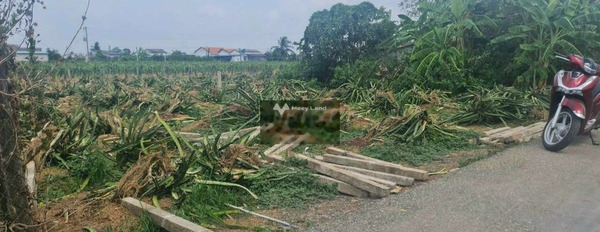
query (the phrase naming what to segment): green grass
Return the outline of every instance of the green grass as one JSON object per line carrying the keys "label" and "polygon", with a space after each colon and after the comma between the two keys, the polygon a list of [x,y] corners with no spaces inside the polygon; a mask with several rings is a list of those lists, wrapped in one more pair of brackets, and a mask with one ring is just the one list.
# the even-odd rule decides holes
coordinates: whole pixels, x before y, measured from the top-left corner
{"label": "green grass", "polygon": [[155,224],[151,219],[147,211],[144,211],[139,218],[138,223],[130,227],[127,227],[123,225],[121,225],[117,228],[113,228],[112,226],[108,226],[99,232],[164,232],[168,231],[164,229],[158,225]]}
{"label": "green grass", "polygon": [[340,139],[340,143],[342,143],[350,141],[356,138],[364,137],[367,135],[368,131],[369,130],[355,129],[351,129],[347,131],[342,131],[341,134]]}
{"label": "green grass", "polygon": [[249,203],[253,202],[247,197],[247,193],[243,193],[236,189],[219,186],[196,184],[191,187],[192,192],[184,196],[186,198],[178,205],[179,207],[173,213],[184,218],[201,224],[201,225],[210,227],[215,224],[223,224],[222,217],[230,213],[235,213],[225,204],[240,205],[244,202]]}
{"label": "green grass", "polygon": [[124,173],[116,167],[115,163],[107,158],[107,155],[100,152],[89,152],[85,151],[82,155],[73,157],[75,158],[66,162],[68,167],[73,174],[82,180],[89,178],[88,187],[98,187],[111,182],[117,182]]}
{"label": "green grass", "polygon": [[151,219],[148,212],[144,211],[141,215],[138,222],[137,228],[130,230],[133,232],[165,232],[168,231],[159,226],[154,223]]}
{"label": "green grass", "polygon": [[428,141],[409,143],[399,143],[391,139],[385,139],[382,144],[367,147],[360,153],[364,155],[390,162],[398,162],[415,166],[423,165],[440,159],[446,155],[459,150],[469,150],[477,148],[479,146],[468,143],[468,139],[476,137],[477,135],[471,132],[464,132],[455,137],[446,137],[434,140],[435,141]]}
{"label": "green grass", "polygon": [[70,194],[75,193],[78,189],[80,185],[77,179],[73,177],[67,173],[58,173],[54,174],[50,174],[46,175],[38,185],[38,190],[37,192],[39,201],[46,202],[59,199]]}
{"label": "green grass", "polygon": [[293,159],[287,162],[292,166],[276,165],[265,167],[260,170],[260,177],[251,180],[251,190],[259,195],[259,204],[263,206],[270,207],[304,208],[309,203],[313,203],[325,199],[331,198],[337,194],[337,190],[333,186],[329,186],[318,182],[315,177],[311,175],[313,172],[304,168],[305,163],[301,161]]}

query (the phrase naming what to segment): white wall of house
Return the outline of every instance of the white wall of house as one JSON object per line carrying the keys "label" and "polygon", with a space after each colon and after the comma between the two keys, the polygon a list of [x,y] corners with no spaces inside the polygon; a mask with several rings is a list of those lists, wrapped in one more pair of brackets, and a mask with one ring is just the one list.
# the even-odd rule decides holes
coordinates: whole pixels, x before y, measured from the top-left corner
{"label": "white wall of house", "polygon": [[165,56],[168,54],[164,53],[148,53],[150,57],[151,56]]}
{"label": "white wall of house", "polygon": [[231,62],[237,62],[244,61],[244,56],[243,56],[239,54],[235,55],[231,57]]}
{"label": "white wall of house", "polygon": [[[21,62],[24,61],[29,61],[28,58],[29,58],[29,54],[17,53],[15,57],[15,61]],[[49,61],[48,60],[48,55],[44,53],[40,53],[42,54],[34,54],[34,57],[36,57],[36,61],[45,62]]]}
{"label": "white wall of house", "polygon": [[201,57],[205,57],[208,56],[208,52],[206,50],[202,49],[199,50],[193,53],[193,55]]}
{"label": "white wall of house", "polygon": [[229,56],[230,54],[224,50],[221,50],[218,54],[218,56]]}

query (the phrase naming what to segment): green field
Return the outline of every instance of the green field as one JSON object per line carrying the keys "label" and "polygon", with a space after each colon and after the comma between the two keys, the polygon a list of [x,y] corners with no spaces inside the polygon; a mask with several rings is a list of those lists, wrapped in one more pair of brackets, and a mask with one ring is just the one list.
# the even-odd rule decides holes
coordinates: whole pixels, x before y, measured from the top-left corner
{"label": "green field", "polygon": [[[470,123],[525,119],[529,117],[525,109],[529,106],[518,92],[502,90],[486,90],[481,99],[474,91],[453,98],[447,92],[413,87],[384,92],[374,88],[365,88],[350,82],[334,87],[296,78],[297,63],[193,63],[132,62],[128,63],[67,63],[54,68],[51,63],[19,65],[15,76],[31,76],[18,79],[18,89],[25,91],[20,100],[20,141],[27,145],[23,155],[25,161],[31,160],[62,171],[43,178],[38,200],[44,204],[59,202],[79,192],[88,192],[96,197],[153,197],[173,200],[175,206],[171,210],[184,217],[203,224],[226,226],[221,219],[228,212],[225,202],[267,207],[304,207],[305,203],[328,198],[336,194],[330,187],[317,183],[307,170],[293,162],[285,165],[265,166],[258,162],[260,152],[268,147],[243,138],[221,142],[215,137],[221,133],[257,125],[261,100],[287,100],[336,98],[342,102],[342,144],[356,146],[366,154],[384,160],[416,166],[434,161],[456,150],[477,148],[467,142],[478,134],[460,127],[455,122]],[[178,132],[196,133],[205,138],[191,142]],[[355,125],[360,118],[371,118],[382,123],[359,126]],[[495,110],[494,104],[515,103]],[[222,89],[217,88],[218,72],[222,79]],[[314,154],[319,154],[322,146],[313,146]],[[354,144],[357,140],[368,141],[361,145]],[[496,111],[504,113],[499,117],[493,115]],[[208,199],[197,194],[209,194]]]}

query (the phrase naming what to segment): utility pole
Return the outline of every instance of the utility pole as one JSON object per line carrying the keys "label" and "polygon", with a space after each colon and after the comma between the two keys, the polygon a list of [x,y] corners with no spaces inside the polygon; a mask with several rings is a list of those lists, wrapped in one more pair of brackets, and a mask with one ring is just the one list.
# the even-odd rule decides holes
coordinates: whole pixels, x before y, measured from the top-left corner
{"label": "utility pole", "polygon": [[136,73],[138,77],[139,75],[139,56],[140,48],[138,47],[135,49],[137,50],[136,53]]}
{"label": "utility pole", "polygon": [[85,61],[88,62],[89,62],[89,43],[87,26],[83,28],[85,31],[85,35],[84,40],[86,43],[86,50],[87,52],[85,57]]}

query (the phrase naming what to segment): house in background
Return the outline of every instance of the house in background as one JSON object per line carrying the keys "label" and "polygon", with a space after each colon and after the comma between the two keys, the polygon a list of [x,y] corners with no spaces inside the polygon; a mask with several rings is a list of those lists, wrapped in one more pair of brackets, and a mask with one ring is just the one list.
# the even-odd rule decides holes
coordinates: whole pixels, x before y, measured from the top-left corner
{"label": "house in background", "polygon": [[266,55],[257,50],[253,49],[243,49],[242,52],[244,55],[247,61],[266,61]]}
{"label": "house in background", "polygon": [[192,53],[199,57],[208,57],[213,58],[217,60],[231,62],[257,61],[266,61],[266,56],[258,50],[252,49],[235,49],[231,48],[211,47],[201,47]]}
{"label": "house in background", "polygon": [[[218,60],[229,61],[230,61],[231,57],[229,52],[226,51],[232,51],[236,49],[224,49],[220,47],[201,47],[193,52],[193,55],[200,57],[208,57],[213,58]],[[228,59],[230,60],[225,60]]]}
{"label": "house in background", "polygon": [[235,62],[244,61],[242,60],[243,58],[242,53],[237,49],[226,48],[222,50],[227,53],[226,57],[230,57],[229,61],[231,62]]}
{"label": "house in background", "polygon": [[[26,48],[19,48],[16,53],[15,57],[15,61],[19,62],[28,61],[29,61],[29,57],[30,53],[28,49]],[[46,62],[49,60],[48,57],[48,53],[44,51],[40,48],[35,48],[35,50],[33,56],[36,61],[42,62]]]}
{"label": "house in background", "polygon": [[169,53],[162,49],[145,49],[146,53],[150,56],[167,56],[168,54]]}
{"label": "house in background", "polygon": [[100,51],[102,54],[103,55],[109,59],[117,59],[123,56],[122,52],[118,51],[109,50],[107,51]]}

